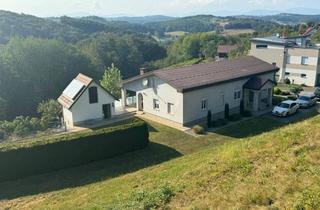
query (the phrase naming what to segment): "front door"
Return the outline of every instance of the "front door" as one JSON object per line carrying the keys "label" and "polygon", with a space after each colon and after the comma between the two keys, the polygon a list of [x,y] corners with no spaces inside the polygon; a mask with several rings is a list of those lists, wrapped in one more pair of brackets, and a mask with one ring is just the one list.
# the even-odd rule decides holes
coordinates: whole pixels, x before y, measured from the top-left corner
{"label": "front door", "polygon": [[111,105],[109,104],[105,104],[101,107],[103,108],[104,119],[110,119],[111,117]]}

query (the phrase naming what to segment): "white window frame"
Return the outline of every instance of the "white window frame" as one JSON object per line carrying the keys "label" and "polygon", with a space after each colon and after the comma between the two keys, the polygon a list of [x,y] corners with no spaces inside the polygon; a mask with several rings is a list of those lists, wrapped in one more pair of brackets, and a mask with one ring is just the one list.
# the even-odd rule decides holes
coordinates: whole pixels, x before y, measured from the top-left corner
{"label": "white window frame", "polygon": [[158,99],[153,99],[153,109],[159,111],[160,109],[160,103]]}
{"label": "white window frame", "polygon": [[206,98],[202,99],[201,104],[201,110],[204,110],[202,111],[207,110],[208,110],[208,100],[209,99]]}
{"label": "white window frame", "polygon": [[169,102],[167,104],[167,113],[173,115],[174,115],[174,104]]}
{"label": "white window frame", "polygon": [[238,89],[234,91],[234,100],[236,101],[241,100],[242,92],[240,89]]}
{"label": "white window frame", "polygon": [[308,65],[309,63],[309,57],[305,56],[302,56],[301,59],[301,65]]}

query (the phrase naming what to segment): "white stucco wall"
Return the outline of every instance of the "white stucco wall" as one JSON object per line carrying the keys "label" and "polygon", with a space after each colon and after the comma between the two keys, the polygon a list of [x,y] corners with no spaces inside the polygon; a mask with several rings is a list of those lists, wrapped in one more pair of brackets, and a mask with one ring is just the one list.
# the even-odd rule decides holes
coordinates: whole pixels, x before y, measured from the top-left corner
{"label": "white stucco wall", "polygon": [[[243,85],[247,82],[249,78],[244,79],[221,84],[206,88],[197,90],[190,92],[184,93],[184,124],[194,121],[199,119],[206,118],[208,110],[211,110],[212,114],[216,114],[219,113],[224,112],[225,104],[228,103],[230,110],[235,109],[240,107],[240,103],[243,96]],[[204,110],[201,109],[201,103],[203,99],[208,99],[208,109]],[[267,73],[269,74],[259,75],[259,77],[266,78],[274,80],[274,73]],[[234,100],[234,92],[241,89],[241,98]],[[222,101],[222,94],[225,97]]]}
{"label": "white stucco wall", "polygon": [[[102,106],[105,104],[110,104],[111,106],[111,113],[112,117],[115,113],[115,109],[113,105],[112,107],[112,103],[114,103],[115,99],[111,96],[104,90],[98,85],[94,82],[93,81],[90,85],[80,97],[77,101],[72,107],[70,111],[72,112],[73,119],[73,123],[77,123],[89,120],[98,119],[103,119],[104,117],[103,110]],[[89,101],[89,88],[94,86],[97,87],[98,95],[98,103],[90,104]]]}
{"label": "white stucco wall", "polygon": [[67,127],[73,127],[73,116],[71,111],[64,107],[63,108],[63,115],[64,121]]}
{"label": "white stucco wall", "polygon": [[[128,90],[134,91],[136,92],[137,110],[139,105],[138,96],[140,92],[143,97],[144,110],[143,111],[151,114],[165,118],[178,123],[183,123],[183,94],[178,92],[174,88],[157,77],[152,76],[148,77],[149,82],[149,86],[143,86],[142,81],[144,79],[140,79],[129,84],[124,85],[124,88]],[[155,110],[153,106],[153,100],[156,99],[159,101],[159,110]],[[168,103],[174,104],[172,115],[168,113]]]}
{"label": "white stucco wall", "polygon": [[[304,84],[308,86],[314,86],[316,85],[317,71],[315,70],[310,70],[298,68],[287,68],[285,72],[290,73],[286,76],[292,83],[297,84]],[[306,77],[302,77],[301,74],[306,74]]]}
{"label": "white stucco wall", "polygon": [[[143,96],[144,104],[144,112],[159,116],[181,124],[184,124],[198,120],[206,117],[208,110],[211,110],[212,114],[224,112],[225,103],[228,103],[231,110],[239,107],[243,94],[241,94],[241,99],[234,100],[234,93],[237,89],[243,92],[243,85],[247,82],[248,78],[221,84],[206,88],[183,93],[181,93],[157,77],[149,77],[149,87],[144,87],[142,84],[143,78],[124,85],[125,89],[137,92],[137,110],[139,104],[138,99],[138,95],[140,92]],[[208,99],[208,109],[202,111],[201,107],[202,99]],[[174,103],[174,114],[168,114],[167,109],[168,103]],[[160,110],[155,110],[153,107],[153,99],[159,99]],[[258,76],[261,77],[274,80],[274,73],[268,73]],[[222,94],[224,99],[222,100]]]}

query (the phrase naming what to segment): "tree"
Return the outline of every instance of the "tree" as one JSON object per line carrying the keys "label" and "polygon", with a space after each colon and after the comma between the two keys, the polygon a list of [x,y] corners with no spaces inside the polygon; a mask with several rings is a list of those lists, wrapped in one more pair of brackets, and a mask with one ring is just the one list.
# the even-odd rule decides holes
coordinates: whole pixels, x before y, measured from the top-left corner
{"label": "tree", "polygon": [[7,109],[7,101],[0,97],[0,120],[3,119],[7,118],[6,117]]}
{"label": "tree", "polygon": [[62,108],[60,104],[55,100],[53,99],[49,99],[49,100],[41,102],[38,106],[38,108],[37,110],[39,114],[41,114],[40,124],[42,128],[44,130],[51,127],[57,127],[60,123],[60,119],[62,115]]}
{"label": "tree", "polygon": [[120,86],[122,79],[121,73],[119,69],[112,63],[111,67],[109,67],[106,69],[102,78],[100,81],[101,86],[105,88],[108,91],[114,96],[118,99],[121,97],[121,91]]}

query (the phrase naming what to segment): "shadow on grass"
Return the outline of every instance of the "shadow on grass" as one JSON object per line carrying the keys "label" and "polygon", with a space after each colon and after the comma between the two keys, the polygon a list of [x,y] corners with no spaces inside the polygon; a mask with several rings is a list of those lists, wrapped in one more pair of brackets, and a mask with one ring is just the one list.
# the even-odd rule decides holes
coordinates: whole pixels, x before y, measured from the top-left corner
{"label": "shadow on grass", "polygon": [[19,180],[0,183],[0,200],[17,198],[23,196],[31,195],[69,188],[77,187],[93,183],[139,170],[149,166],[156,165],[177,157],[181,156],[183,155],[176,150],[161,144],[151,142],[147,148],[112,158],[77,167],[35,176]]}
{"label": "shadow on grass", "polygon": [[319,114],[315,109],[310,110],[301,110],[295,115],[284,118],[276,117],[269,114],[259,117],[243,121],[226,127],[215,131],[214,133],[234,138],[244,138],[254,136],[280,128],[289,124],[296,123],[300,122],[309,118],[311,118]]}

